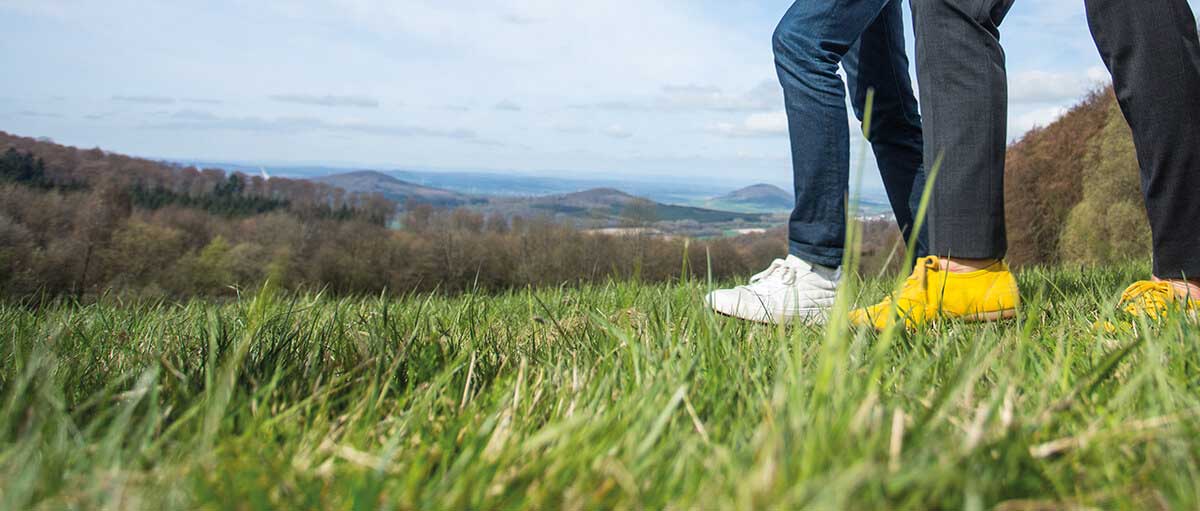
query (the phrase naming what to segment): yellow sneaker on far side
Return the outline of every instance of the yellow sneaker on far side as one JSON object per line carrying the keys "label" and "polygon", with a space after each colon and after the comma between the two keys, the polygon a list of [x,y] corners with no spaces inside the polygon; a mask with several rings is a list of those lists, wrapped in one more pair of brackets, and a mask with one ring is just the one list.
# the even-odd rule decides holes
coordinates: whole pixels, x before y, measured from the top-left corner
{"label": "yellow sneaker on far side", "polygon": [[1154,324],[1163,321],[1170,312],[1181,311],[1187,313],[1194,320],[1200,307],[1200,302],[1192,299],[1179,296],[1174,288],[1169,282],[1139,281],[1128,287],[1122,294],[1120,306],[1128,319],[1117,324],[1107,321],[1097,322],[1097,330],[1103,329],[1109,333],[1115,333],[1122,330],[1131,331],[1137,318],[1144,317]]}
{"label": "yellow sneaker on far side", "polygon": [[883,330],[893,322],[893,301],[898,316],[904,319],[906,328],[913,328],[927,324],[937,319],[961,319],[967,321],[994,321],[1015,317],[1020,301],[1017,281],[1005,262],[1000,261],[985,269],[964,273],[949,272],[941,269],[940,260],[934,256],[918,259],[912,274],[897,293],[878,304],[851,312],[849,318],[853,325]]}

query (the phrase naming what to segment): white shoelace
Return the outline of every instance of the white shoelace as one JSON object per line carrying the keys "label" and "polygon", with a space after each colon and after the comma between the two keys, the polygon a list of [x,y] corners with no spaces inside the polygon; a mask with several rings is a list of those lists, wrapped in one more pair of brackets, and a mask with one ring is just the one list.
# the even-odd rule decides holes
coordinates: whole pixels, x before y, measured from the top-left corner
{"label": "white shoelace", "polygon": [[796,281],[800,269],[781,259],[775,259],[768,269],[753,276],[750,280],[751,285],[773,279],[777,280],[784,285],[793,285]]}

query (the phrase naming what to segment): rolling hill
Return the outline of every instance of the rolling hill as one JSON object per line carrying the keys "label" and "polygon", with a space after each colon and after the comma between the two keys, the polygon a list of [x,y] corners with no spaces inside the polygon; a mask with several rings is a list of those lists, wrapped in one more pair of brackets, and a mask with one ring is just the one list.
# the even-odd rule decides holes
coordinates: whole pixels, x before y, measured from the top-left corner
{"label": "rolling hill", "polygon": [[722,211],[696,207],[665,204],[638,197],[613,188],[596,188],[578,192],[520,199],[492,199],[486,208],[509,215],[535,216],[548,213],[554,216],[593,221],[597,223],[611,223],[634,219],[647,222],[670,221],[695,221],[701,223],[715,223],[740,221],[757,222],[764,220],[762,214]]}
{"label": "rolling hill", "polygon": [[667,221],[693,221],[703,224],[734,222],[761,222],[764,216],[756,212],[740,211],[726,211],[699,207],[665,204],[607,187],[594,188],[576,192],[524,197],[490,197],[465,194],[449,190],[420,185],[396,178],[383,172],[365,170],[313,178],[312,181],[359,193],[378,193],[403,207],[411,203],[425,204],[445,208],[465,207],[488,215],[497,214],[509,217],[520,216],[527,217],[550,216],[560,219],[580,220],[595,225],[613,225],[633,220],[648,223]]}
{"label": "rolling hill", "polygon": [[378,171],[357,171],[314,178],[313,181],[341,188],[349,192],[370,193],[378,193],[402,206],[411,202],[442,207],[455,207],[486,202],[483,199],[447,190],[419,185],[398,179]]}
{"label": "rolling hill", "polygon": [[781,212],[791,210],[794,205],[794,195],[776,186],[768,184],[755,184],[708,200],[704,205],[718,209],[727,209],[739,211],[768,212]]}

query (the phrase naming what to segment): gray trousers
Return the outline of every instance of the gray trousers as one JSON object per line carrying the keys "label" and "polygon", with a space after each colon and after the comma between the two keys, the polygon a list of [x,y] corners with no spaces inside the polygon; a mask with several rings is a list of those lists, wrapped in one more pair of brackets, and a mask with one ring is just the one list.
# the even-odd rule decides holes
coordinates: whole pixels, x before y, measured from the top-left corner
{"label": "gray trousers", "polygon": [[1131,128],[1141,174],[1141,185],[1152,233],[1155,275],[1161,278],[1181,278],[1200,279],[1200,37],[1197,33],[1196,21],[1187,0],[1086,0],[1089,25],[1102,58],[1112,74],[1115,91],[1123,113]]}
{"label": "gray trousers", "polygon": [[[999,42],[999,26],[1015,0],[911,0],[916,34],[916,57],[924,131],[924,157],[927,167],[941,161],[929,212],[929,250],[932,255],[984,259],[1004,257],[1007,247],[1004,218],[1004,172],[1007,118],[1007,84],[1004,53]],[[1162,278],[1200,278],[1200,44],[1195,19],[1187,0],[1085,0],[1089,24],[1100,53],[1111,73],[1118,101],[1132,130],[1141,172],[1142,184],[1154,245],[1154,274]]]}
{"label": "gray trousers", "polygon": [[1008,100],[1005,56],[999,41],[999,26],[1015,0],[911,0],[916,39],[916,63],[925,140],[924,160],[928,169],[941,161],[928,216],[930,253],[937,256],[982,259],[1003,257],[1007,249],[1004,213],[1004,174]]}

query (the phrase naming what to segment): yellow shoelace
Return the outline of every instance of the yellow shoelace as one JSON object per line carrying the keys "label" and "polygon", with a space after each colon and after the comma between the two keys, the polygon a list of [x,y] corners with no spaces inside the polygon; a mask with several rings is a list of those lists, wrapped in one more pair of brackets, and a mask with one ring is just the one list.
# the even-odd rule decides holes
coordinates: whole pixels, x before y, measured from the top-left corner
{"label": "yellow shoelace", "polygon": [[906,281],[899,294],[901,298],[924,301],[924,297],[928,286],[928,272],[932,269],[936,269],[940,267],[939,261],[936,256],[928,256],[918,260],[913,272]]}
{"label": "yellow shoelace", "polygon": [[[929,256],[918,259],[913,272],[906,280],[898,292],[894,296],[904,299],[924,301],[923,297],[928,286],[928,270],[939,267],[939,259],[935,256]],[[889,308],[893,300],[893,295],[892,295],[888,295],[876,306],[879,310]]]}
{"label": "yellow shoelace", "polygon": [[1155,320],[1159,319],[1160,312],[1164,312],[1177,302],[1186,310],[1192,308],[1195,302],[1191,300],[1185,300],[1177,296],[1174,287],[1168,282],[1141,281],[1133,284],[1122,293],[1121,302],[1126,305],[1122,308],[1128,313],[1135,316],[1144,314]]}

